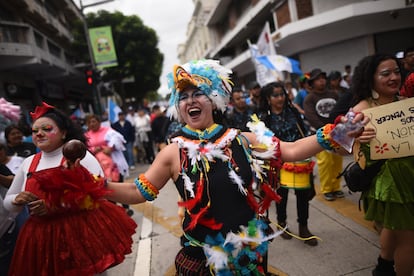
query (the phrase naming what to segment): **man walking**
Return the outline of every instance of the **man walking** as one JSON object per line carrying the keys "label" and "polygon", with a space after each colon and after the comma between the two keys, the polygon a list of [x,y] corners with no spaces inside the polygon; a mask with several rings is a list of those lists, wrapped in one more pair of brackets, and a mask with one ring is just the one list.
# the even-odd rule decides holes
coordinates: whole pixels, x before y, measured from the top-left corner
{"label": "man walking", "polygon": [[135,140],[135,127],[127,120],[124,112],[119,112],[118,115],[119,120],[115,122],[112,126],[112,128],[121,133],[126,141],[125,148],[127,149],[123,152],[126,160],[131,170],[135,169],[135,161],[133,152],[133,148]]}

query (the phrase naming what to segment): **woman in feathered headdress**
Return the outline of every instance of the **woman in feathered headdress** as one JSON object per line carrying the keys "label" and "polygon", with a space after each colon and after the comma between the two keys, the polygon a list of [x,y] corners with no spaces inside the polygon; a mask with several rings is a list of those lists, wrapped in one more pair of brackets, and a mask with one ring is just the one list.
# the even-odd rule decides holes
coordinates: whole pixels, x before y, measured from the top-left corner
{"label": "woman in feathered headdress", "polygon": [[[264,275],[266,271],[266,255],[268,242],[276,236],[262,219],[271,202],[280,199],[276,192],[278,178],[277,173],[282,161],[296,161],[305,159],[324,149],[336,149],[339,145],[332,140],[329,134],[334,125],[328,125],[320,129],[317,134],[291,143],[282,142],[256,118],[247,124],[252,132],[241,133],[239,130],[228,128],[218,123],[217,119],[228,103],[231,87],[229,76],[232,72],[213,60],[198,60],[179,66],[175,66],[172,73],[168,75],[169,85],[171,92],[169,114],[185,124],[169,145],[160,152],[150,168],[135,180],[135,184],[119,183],[109,183],[109,188],[116,192],[109,198],[115,201],[131,204],[154,200],[160,189],[172,178],[183,200],[179,205],[185,207],[185,214],[182,225],[184,232],[184,246],[177,255],[176,260],[177,275],[209,275],[213,272],[217,275]],[[363,116],[359,114],[353,122],[361,121]]]}

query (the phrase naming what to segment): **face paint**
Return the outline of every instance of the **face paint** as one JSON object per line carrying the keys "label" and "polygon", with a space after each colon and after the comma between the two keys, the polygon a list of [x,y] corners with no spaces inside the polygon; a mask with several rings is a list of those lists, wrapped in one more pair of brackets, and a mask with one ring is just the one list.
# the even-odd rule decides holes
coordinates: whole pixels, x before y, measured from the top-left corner
{"label": "face paint", "polygon": [[39,128],[37,127],[33,127],[32,130],[32,134],[36,135],[37,134],[41,131],[46,134],[49,133],[55,133],[56,135],[56,131],[53,125],[46,124],[48,125],[43,125]]}
{"label": "face paint", "polygon": [[63,137],[65,136],[65,132],[59,129],[54,120],[46,117],[41,117],[35,121],[32,128],[32,135],[33,141],[38,148],[46,152],[50,152],[58,148],[63,145],[64,141]]}

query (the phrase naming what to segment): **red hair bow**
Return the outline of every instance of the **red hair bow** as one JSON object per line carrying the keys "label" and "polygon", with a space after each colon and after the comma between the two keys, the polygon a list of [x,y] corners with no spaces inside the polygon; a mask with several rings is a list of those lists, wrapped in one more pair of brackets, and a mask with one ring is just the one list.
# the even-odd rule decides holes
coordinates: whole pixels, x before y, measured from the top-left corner
{"label": "red hair bow", "polygon": [[33,121],[36,120],[46,113],[46,112],[50,110],[55,109],[55,107],[48,104],[44,102],[43,101],[41,106],[36,106],[35,110],[34,112],[30,112],[31,117]]}

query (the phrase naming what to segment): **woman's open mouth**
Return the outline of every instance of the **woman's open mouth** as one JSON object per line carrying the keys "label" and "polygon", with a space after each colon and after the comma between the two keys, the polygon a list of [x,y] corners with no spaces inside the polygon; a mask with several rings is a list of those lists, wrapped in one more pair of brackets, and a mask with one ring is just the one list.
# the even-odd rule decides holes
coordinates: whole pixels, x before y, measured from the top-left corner
{"label": "woman's open mouth", "polygon": [[193,118],[199,116],[201,113],[201,109],[197,108],[192,108],[188,110],[188,112],[189,116]]}

